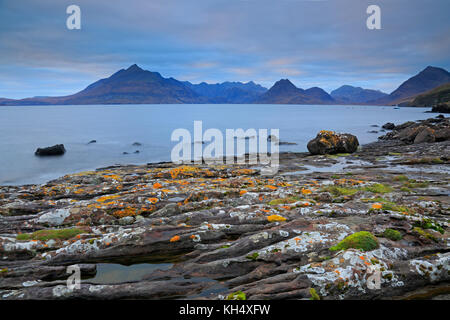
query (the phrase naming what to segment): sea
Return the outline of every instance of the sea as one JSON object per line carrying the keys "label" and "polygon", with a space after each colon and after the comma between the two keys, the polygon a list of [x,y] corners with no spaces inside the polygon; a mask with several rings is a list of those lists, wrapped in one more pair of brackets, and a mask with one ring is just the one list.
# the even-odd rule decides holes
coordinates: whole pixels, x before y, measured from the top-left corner
{"label": "sea", "polygon": [[[425,113],[426,108],[396,108],[389,106],[302,105],[214,104],[142,105],[33,106],[0,106],[0,185],[41,184],[64,175],[113,165],[142,164],[153,162],[170,161],[172,149],[180,142],[170,140],[175,129],[184,129],[190,132],[194,143],[194,121],[201,121],[203,132],[209,129],[219,129],[225,137],[226,129],[267,129],[269,134],[274,129],[279,129],[280,141],[296,144],[280,145],[280,152],[307,152],[306,144],[321,130],[329,130],[357,135],[360,144],[371,143],[386,132],[380,132],[382,124],[389,122],[396,124],[433,117],[435,114]],[[66,152],[63,156],[39,157],[34,155],[36,148],[51,146],[56,144],[64,144]],[[96,143],[88,143],[94,139]]]}

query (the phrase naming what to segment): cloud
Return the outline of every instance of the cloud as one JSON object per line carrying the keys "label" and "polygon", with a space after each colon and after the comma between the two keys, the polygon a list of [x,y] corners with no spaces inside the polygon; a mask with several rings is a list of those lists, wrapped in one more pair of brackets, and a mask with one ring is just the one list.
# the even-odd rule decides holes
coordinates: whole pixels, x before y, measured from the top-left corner
{"label": "cloud", "polygon": [[[76,0],[82,11],[82,29],[70,31],[65,28],[66,9],[73,1],[64,0],[16,1],[2,1],[0,15],[0,80],[0,92],[0,96],[15,97],[72,93],[96,80],[134,63],[153,71],[159,71],[163,76],[212,82],[255,80],[268,87],[280,78],[289,78],[305,88],[315,85],[331,90],[343,84],[361,85],[391,91],[403,81],[428,65],[450,68],[450,23],[448,19],[450,4],[447,0],[435,0],[431,3],[421,0],[376,0],[382,12],[382,30],[368,30],[365,25],[367,7],[373,1],[365,0],[329,0],[325,1],[271,0],[194,0],[120,0],[112,2],[105,0]],[[51,86],[47,86],[44,79],[53,79]]]}

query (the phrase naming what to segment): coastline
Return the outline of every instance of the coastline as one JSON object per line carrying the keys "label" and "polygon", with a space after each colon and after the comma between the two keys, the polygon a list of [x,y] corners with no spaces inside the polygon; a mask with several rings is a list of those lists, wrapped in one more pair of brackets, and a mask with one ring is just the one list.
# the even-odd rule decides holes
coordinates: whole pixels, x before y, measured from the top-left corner
{"label": "coastline", "polygon": [[[449,186],[450,140],[431,143],[407,144],[398,140],[384,140],[363,146],[354,154],[322,155],[313,156],[306,153],[280,153],[280,171],[273,177],[261,176],[258,170],[245,165],[177,166],[169,162],[100,168],[95,171],[66,175],[42,185],[14,186],[0,186],[0,278],[0,296],[4,299],[115,299],[139,298],[152,299],[224,299],[236,292],[244,292],[247,299],[311,299],[311,288],[323,299],[394,299],[448,297],[450,254],[448,250],[449,232],[450,190]],[[153,264],[154,268],[141,279],[97,283],[95,275],[106,276],[101,266],[107,263],[113,270],[116,264],[127,265],[131,273],[139,263]],[[362,231],[369,232],[377,239],[374,247],[336,251],[330,250],[349,236]],[[83,278],[80,289],[68,290],[66,286],[66,265],[79,265]],[[367,285],[373,267],[380,272],[380,289],[368,290]]]}

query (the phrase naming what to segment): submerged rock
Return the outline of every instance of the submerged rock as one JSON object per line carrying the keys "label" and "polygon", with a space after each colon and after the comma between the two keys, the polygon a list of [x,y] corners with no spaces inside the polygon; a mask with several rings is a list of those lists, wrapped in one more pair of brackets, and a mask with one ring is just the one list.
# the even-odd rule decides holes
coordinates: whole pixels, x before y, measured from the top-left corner
{"label": "submerged rock", "polygon": [[345,133],[346,134],[336,133],[331,131],[322,130],[318,134],[313,140],[309,141],[307,147],[310,153],[314,155],[321,154],[351,153],[355,152],[359,144],[357,137],[351,134]]}
{"label": "submerged rock", "polygon": [[49,156],[62,155],[66,152],[65,148],[63,144],[58,144],[53,146],[44,148],[39,148],[35,151],[35,155],[40,156]]}

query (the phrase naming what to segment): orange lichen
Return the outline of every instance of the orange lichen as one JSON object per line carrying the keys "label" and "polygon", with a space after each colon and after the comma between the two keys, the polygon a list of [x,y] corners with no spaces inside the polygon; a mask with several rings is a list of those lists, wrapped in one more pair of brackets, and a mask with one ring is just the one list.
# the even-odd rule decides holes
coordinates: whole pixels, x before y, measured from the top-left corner
{"label": "orange lichen", "polygon": [[382,208],[382,204],[378,203],[374,203],[373,205],[372,203],[372,209],[377,209],[377,210]]}
{"label": "orange lichen", "polygon": [[146,199],[151,203],[154,204],[158,202],[160,200],[157,198],[150,198]]}
{"label": "orange lichen", "polygon": [[271,215],[267,217],[267,220],[270,222],[282,221],[286,221],[286,218],[283,217],[278,215]]}
{"label": "orange lichen", "polygon": [[245,190],[241,190],[240,193],[241,196],[247,193],[247,191]]}
{"label": "orange lichen", "polygon": [[277,187],[272,185],[266,185],[263,187],[273,190],[277,190]]}
{"label": "orange lichen", "polygon": [[120,218],[129,216],[133,216],[137,215],[137,210],[134,208],[130,207],[126,207],[126,208],[119,210],[116,211],[112,214],[116,217]]}
{"label": "orange lichen", "polygon": [[173,237],[170,239],[170,242],[175,242],[180,240],[180,236],[177,235]]}
{"label": "orange lichen", "polygon": [[162,185],[161,184],[157,182],[158,183],[155,183],[153,184],[153,188],[157,189],[162,188]]}
{"label": "orange lichen", "polygon": [[302,188],[302,191],[301,189],[302,194],[307,195],[305,194],[310,194],[313,192],[311,190]]}
{"label": "orange lichen", "polygon": [[108,196],[103,196],[97,199],[96,201],[99,202],[105,202],[106,200],[110,200],[120,197],[119,195],[106,195]]}

